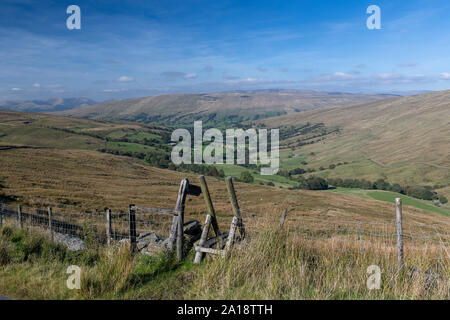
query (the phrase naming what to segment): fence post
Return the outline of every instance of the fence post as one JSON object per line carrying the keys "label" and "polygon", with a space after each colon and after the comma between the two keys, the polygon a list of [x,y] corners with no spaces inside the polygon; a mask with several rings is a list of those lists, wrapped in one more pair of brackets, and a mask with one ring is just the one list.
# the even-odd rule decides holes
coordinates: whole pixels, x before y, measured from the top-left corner
{"label": "fence post", "polygon": [[212,202],[208,187],[204,176],[202,174],[199,178],[203,195],[204,195],[205,202],[207,206],[209,214],[211,215],[212,219],[212,225],[216,236],[219,236],[220,233],[214,208]]}
{"label": "fence post", "polygon": [[[201,236],[198,246],[201,247],[203,247],[204,243],[206,242],[209,231],[210,226],[211,222],[211,215],[208,214],[206,217],[205,223]],[[197,251],[195,255],[194,264],[196,264],[200,263],[204,255],[204,253]]]}
{"label": "fence post", "polygon": [[234,240],[235,233],[238,223],[238,219],[237,217],[233,217],[233,218],[230,229],[226,246],[226,251],[228,251],[232,248]]}
{"label": "fence post", "polygon": [[184,210],[180,210],[179,212],[178,210],[178,220],[177,239],[177,258],[179,262],[183,259],[183,255],[184,235],[184,229],[183,231],[184,223]]}
{"label": "fence post", "polygon": [[131,253],[135,255],[137,247],[136,244],[136,219],[135,215],[136,213],[134,204],[130,204],[129,207],[129,229],[130,247]]}
{"label": "fence post", "polygon": [[397,255],[398,263],[400,267],[403,267],[404,263],[404,253],[403,240],[402,219],[402,200],[401,198],[397,198],[395,199],[396,211],[396,221],[397,243]]}
{"label": "fence post", "polygon": [[238,219],[238,224],[241,236],[241,238],[245,238],[245,229],[242,221],[242,217],[240,209],[238,203],[233,183],[232,177],[227,177],[226,182],[227,184],[227,188],[232,206],[232,207],[234,214]]}
{"label": "fence post", "polygon": [[280,218],[280,229],[282,229],[286,220],[287,216],[287,211],[285,208],[282,213],[282,216]]}
{"label": "fence post", "polygon": [[51,241],[53,241],[54,235],[53,235],[52,218],[52,208],[50,207],[48,207],[48,223],[49,223],[48,225]]}
{"label": "fence post", "polygon": [[106,214],[106,221],[107,219],[106,225],[106,229],[107,245],[110,246],[111,244],[112,227],[111,218],[111,210],[109,209],[107,209]]}
{"label": "fence post", "polygon": [[22,209],[21,205],[18,205],[18,219],[19,227],[22,228],[23,228],[22,213]]}
{"label": "fence post", "polygon": [[173,218],[172,223],[171,229],[168,242],[168,248],[171,249],[173,248],[175,244],[175,240],[177,236],[178,222],[179,217],[181,209],[184,213],[185,198],[186,199],[187,192],[189,185],[189,183],[188,179],[183,179],[180,184],[175,210],[176,213]]}

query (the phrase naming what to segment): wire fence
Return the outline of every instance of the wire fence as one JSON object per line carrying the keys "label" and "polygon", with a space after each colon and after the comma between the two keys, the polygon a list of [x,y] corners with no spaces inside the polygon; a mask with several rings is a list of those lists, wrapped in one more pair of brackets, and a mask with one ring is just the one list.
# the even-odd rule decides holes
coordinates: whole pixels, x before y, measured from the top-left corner
{"label": "wire fence", "polygon": [[[0,222],[11,222],[24,228],[38,228],[55,236],[57,241],[67,242],[67,238],[78,239],[84,243],[88,242],[100,245],[105,245],[112,241],[119,241],[133,237],[130,233],[130,211],[109,212],[109,220],[107,212],[80,212],[76,213],[64,212],[58,210],[5,205],[0,206]],[[299,239],[308,240],[312,242],[325,241],[337,243],[351,243],[359,245],[370,245],[374,243],[388,247],[394,247],[398,236],[395,222],[361,221],[343,217],[316,217],[295,213],[288,214],[284,228],[286,228]],[[439,223],[428,224],[412,221],[404,221],[402,237],[407,250],[415,250],[430,251],[440,247],[449,257],[450,239],[450,223],[444,221]],[[171,209],[152,207],[131,206],[135,216],[135,240],[152,233],[159,241],[163,241],[169,237],[174,216],[177,212]],[[277,217],[272,214],[257,213],[245,210],[240,210],[246,231],[251,235],[260,231],[263,224],[278,224]]]}
{"label": "wire fence", "polygon": [[[22,228],[30,228],[39,229],[59,239],[63,236],[77,238],[84,242],[96,243],[98,245],[106,245],[109,238],[114,241],[119,241],[125,239],[130,239],[130,212],[121,211],[119,212],[110,212],[108,217],[108,212],[82,212],[74,213],[58,211],[51,208],[44,209],[21,206],[13,206],[0,204],[0,224],[13,224]],[[168,237],[174,211],[163,208],[153,208],[133,207],[135,214],[135,226],[136,238],[152,232],[156,234],[162,239]]]}
{"label": "wire fence", "polygon": [[[342,217],[324,217],[318,218],[293,212],[294,213],[288,214],[284,227],[298,238],[309,240],[332,240],[336,242],[351,242],[361,244],[367,243],[372,244],[375,242],[389,246],[395,246],[397,241],[398,235],[396,228],[396,222],[368,221],[356,220],[352,218],[346,219]],[[402,239],[406,247],[411,250],[433,250],[437,247],[450,249],[450,223],[444,221],[432,224],[428,224],[412,221],[405,220],[402,229]],[[241,210],[244,222],[247,230],[254,231],[260,229],[262,224],[272,223],[277,223],[277,218],[272,215],[257,213],[245,210]]]}

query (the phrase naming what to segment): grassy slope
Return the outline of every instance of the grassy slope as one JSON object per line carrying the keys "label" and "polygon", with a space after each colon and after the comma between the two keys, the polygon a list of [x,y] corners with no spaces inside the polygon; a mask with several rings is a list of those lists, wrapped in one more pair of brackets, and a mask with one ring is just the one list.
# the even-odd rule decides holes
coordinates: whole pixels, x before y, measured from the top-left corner
{"label": "grassy slope", "polygon": [[342,129],[340,134],[329,137],[323,141],[312,145],[304,146],[294,152],[304,156],[310,167],[317,169],[321,166],[326,168],[331,164],[347,161],[348,165],[340,166],[333,170],[326,170],[319,174],[323,176],[347,178],[364,178],[373,180],[383,178],[396,183],[415,185],[449,184],[450,178],[450,126],[448,122],[450,114],[450,90],[422,95],[383,100],[349,107],[306,112],[293,115],[274,118],[262,122],[272,127],[303,124],[309,121],[313,123],[324,122],[326,126],[331,127],[337,126]]}
{"label": "grassy slope", "polygon": [[[0,240],[0,256],[13,256],[15,260],[0,267],[0,292],[13,298],[68,299],[120,298],[133,299],[184,299],[189,298],[212,299],[349,299],[423,298],[448,299],[448,292],[444,284],[430,293],[423,292],[422,281],[412,281],[410,277],[389,277],[396,274],[395,260],[391,254],[382,255],[374,248],[368,247],[362,256],[360,247],[345,247],[336,239],[326,242],[302,243],[296,237],[297,231],[285,236],[272,228],[278,224],[278,216],[283,208],[289,209],[288,227],[294,230],[308,218],[318,218],[322,221],[338,221],[393,222],[393,204],[369,199],[362,201],[358,197],[328,192],[294,191],[236,183],[238,198],[245,218],[246,228],[253,240],[250,247],[241,248],[226,260],[209,258],[199,266],[192,265],[192,254],[180,265],[168,257],[129,259],[126,252],[114,251],[87,252],[75,257],[33,237],[13,242]],[[129,203],[145,206],[174,207],[180,179],[188,177],[192,183],[197,183],[197,177],[147,166],[131,158],[110,155],[88,150],[28,149],[0,150],[0,179],[4,188],[0,189],[0,193],[8,198],[16,196],[19,203],[32,206],[53,206],[58,211],[102,210],[108,206],[115,212],[126,209]],[[221,230],[228,229],[232,214],[224,181],[207,178]],[[404,228],[420,223],[432,223],[449,222],[447,217],[408,206],[404,206]],[[381,266],[388,282],[380,291],[371,292],[365,289],[366,267],[374,262]],[[433,264],[434,259],[406,250],[408,264],[424,269],[439,267],[444,274],[449,267],[444,263]],[[83,271],[81,291],[69,291],[65,287],[67,265],[79,264]],[[186,205],[186,219],[204,220],[206,208],[202,198],[189,196]],[[257,218],[251,217],[250,211],[269,216],[269,224],[261,224]],[[311,264],[318,256],[322,257],[319,264]],[[437,248],[436,259],[442,259]],[[24,252],[29,256],[25,261]],[[423,229],[425,233],[434,231]]]}
{"label": "grassy slope", "polygon": [[[0,178],[4,187],[0,191],[5,196],[10,197],[17,196],[20,203],[33,206],[52,206],[71,211],[92,210],[96,209],[102,211],[106,206],[116,211],[126,210],[129,203],[145,206],[156,206],[170,208],[175,205],[177,192],[180,180],[184,177],[188,177],[192,183],[198,183],[196,176],[173,171],[154,168],[143,164],[131,158],[110,155],[93,151],[75,150],[62,150],[50,149],[46,150],[13,149],[0,151],[0,161],[1,165]],[[354,219],[392,221],[393,217],[393,204],[369,199],[362,202],[353,196],[327,192],[284,190],[271,187],[236,183],[241,207],[245,211],[261,213],[279,212],[284,208],[290,209],[293,215],[302,215],[326,218],[340,216]],[[224,181],[208,179],[213,200],[221,221],[227,225],[232,214]],[[408,218],[418,222],[429,223],[447,218],[437,214],[406,206],[405,214]],[[186,210],[187,214],[202,221],[205,210],[203,199],[199,197],[189,197]]]}

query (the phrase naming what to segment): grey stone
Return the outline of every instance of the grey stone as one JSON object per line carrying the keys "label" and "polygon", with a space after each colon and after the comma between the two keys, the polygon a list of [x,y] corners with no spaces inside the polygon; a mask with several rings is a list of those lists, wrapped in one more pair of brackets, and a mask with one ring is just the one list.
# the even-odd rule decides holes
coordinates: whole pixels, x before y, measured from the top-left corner
{"label": "grey stone", "polygon": [[185,222],[183,228],[185,236],[186,235],[192,235],[201,234],[202,231],[200,222],[196,220],[192,220],[187,222]]}
{"label": "grey stone", "polygon": [[55,238],[53,238],[55,242],[60,243],[67,247],[69,250],[74,251],[84,250],[85,246],[84,242],[81,238],[74,236],[64,234],[60,233],[54,232],[53,237]]}

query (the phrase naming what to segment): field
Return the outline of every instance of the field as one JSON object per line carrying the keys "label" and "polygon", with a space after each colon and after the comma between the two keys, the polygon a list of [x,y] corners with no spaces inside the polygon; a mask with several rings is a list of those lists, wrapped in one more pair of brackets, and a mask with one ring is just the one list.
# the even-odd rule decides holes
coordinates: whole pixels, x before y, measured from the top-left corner
{"label": "field", "polygon": [[384,201],[392,203],[395,201],[395,198],[401,198],[404,205],[415,207],[420,209],[445,215],[450,217],[450,209],[447,207],[438,207],[434,205],[429,201],[422,200],[413,198],[405,195],[393,192],[376,190],[378,191],[357,189],[345,188],[338,187],[329,191],[333,192],[352,195],[359,196],[366,199],[371,198],[377,200]]}

